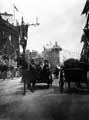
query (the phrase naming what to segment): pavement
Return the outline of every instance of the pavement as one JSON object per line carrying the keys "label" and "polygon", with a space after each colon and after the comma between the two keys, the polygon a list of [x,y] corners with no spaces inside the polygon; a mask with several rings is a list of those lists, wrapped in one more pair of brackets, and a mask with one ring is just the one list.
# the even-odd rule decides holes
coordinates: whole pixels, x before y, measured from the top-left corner
{"label": "pavement", "polygon": [[20,83],[21,79],[22,78],[14,78],[13,80],[9,79],[4,80],[0,80],[0,120],[89,120],[89,95],[85,86],[84,87],[83,89],[78,89],[75,87],[73,87],[69,90],[66,83],[65,84],[64,88],[64,92],[61,94],[59,90],[59,86],[58,84],[59,80],[57,79],[54,80],[53,85],[53,86],[48,89],[46,84],[36,84],[34,92],[32,92],[29,90],[26,91],[26,95],[24,97],[23,92],[23,83]]}

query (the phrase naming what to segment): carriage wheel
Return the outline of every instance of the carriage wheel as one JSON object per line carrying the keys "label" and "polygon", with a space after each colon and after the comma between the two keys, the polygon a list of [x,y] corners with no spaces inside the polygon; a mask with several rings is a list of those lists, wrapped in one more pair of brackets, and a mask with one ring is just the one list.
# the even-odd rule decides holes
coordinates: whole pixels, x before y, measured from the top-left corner
{"label": "carriage wheel", "polygon": [[52,75],[50,75],[48,81],[50,81],[46,84],[48,84],[48,89],[51,85],[52,88],[52,84],[53,80]]}
{"label": "carriage wheel", "polygon": [[63,83],[59,82],[59,88],[61,93],[63,93]]}
{"label": "carriage wheel", "polygon": [[51,74],[50,79],[50,85],[52,88],[52,85],[53,79]]}
{"label": "carriage wheel", "polygon": [[24,95],[26,94],[26,83],[24,79],[22,78],[24,86],[23,96]]}
{"label": "carriage wheel", "polygon": [[26,91],[26,85],[24,81],[24,91],[23,95],[25,95]]}
{"label": "carriage wheel", "polygon": [[64,80],[63,77],[63,71],[61,69],[60,74],[59,88],[61,93],[63,93]]}
{"label": "carriage wheel", "polygon": [[89,72],[87,72],[87,84],[88,94],[89,92]]}
{"label": "carriage wheel", "polygon": [[50,85],[51,84],[47,83],[47,88],[51,87],[50,86]]}
{"label": "carriage wheel", "polygon": [[32,84],[33,89],[34,88],[36,83],[34,81]]}
{"label": "carriage wheel", "polygon": [[89,92],[89,79],[87,79],[87,84],[88,94]]}
{"label": "carriage wheel", "polygon": [[52,82],[51,80],[50,86],[52,87]]}
{"label": "carriage wheel", "polygon": [[37,83],[33,82],[32,81],[31,92],[34,92],[35,84]]}
{"label": "carriage wheel", "polygon": [[70,90],[70,79],[68,82],[68,87]]}

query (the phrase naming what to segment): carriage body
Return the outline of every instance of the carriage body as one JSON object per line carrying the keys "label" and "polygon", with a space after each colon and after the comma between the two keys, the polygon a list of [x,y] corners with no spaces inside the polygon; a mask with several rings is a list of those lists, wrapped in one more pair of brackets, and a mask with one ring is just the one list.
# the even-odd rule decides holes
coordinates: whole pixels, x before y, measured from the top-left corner
{"label": "carriage body", "polygon": [[39,64],[35,64],[33,60],[31,60],[28,64],[23,57],[18,57],[17,59],[17,63],[18,67],[21,67],[22,69],[22,81],[24,84],[24,95],[26,91],[26,87],[27,88],[32,90],[34,87],[36,83],[47,83],[48,87],[51,85],[52,85],[52,80],[53,82],[52,77],[50,70],[51,69],[42,69],[40,65]]}
{"label": "carriage body", "polygon": [[87,71],[85,69],[76,67],[77,68],[64,68],[64,73],[65,81],[67,82],[71,81],[72,82],[87,82]]}
{"label": "carriage body", "polygon": [[64,64],[64,66],[62,66],[60,73],[60,80],[59,84],[60,88],[60,91],[63,92],[63,87],[65,82],[69,83],[68,84],[68,88],[70,88],[71,81],[72,82],[76,83],[76,85],[81,85],[79,84],[83,83],[87,84],[88,92],[89,90],[89,83],[87,77],[87,73],[88,71],[87,66],[83,63],[82,63],[79,61],[76,62],[74,59],[71,64],[70,61],[66,61]]}
{"label": "carriage body", "polygon": [[27,84],[31,83],[35,85],[37,83],[47,83],[48,87],[51,83],[52,85],[52,77],[50,72],[49,71],[45,71],[42,69],[38,69],[37,66],[35,66],[33,67],[30,63],[29,68],[29,70],[25,69],[26,70],[22,70],[23,72],[22,73],[22,77],[26,82],[27,80]]}

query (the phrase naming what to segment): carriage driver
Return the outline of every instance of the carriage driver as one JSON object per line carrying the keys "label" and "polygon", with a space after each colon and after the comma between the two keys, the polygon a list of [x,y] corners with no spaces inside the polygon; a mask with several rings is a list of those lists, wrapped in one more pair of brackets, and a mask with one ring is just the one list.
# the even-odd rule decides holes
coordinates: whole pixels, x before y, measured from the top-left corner
{"label": "carriage driver", "polygon": [[49,62],[47,61],[49,60],[46,60],[44,61],[43,70],[49,70],[50,66]]}
{"label": "carriage driver", "polygon": [[44,62],[43,69],[44,73],[47,78],[49,78],[50,72],[50,65],[48,61],[49,60],[45,60]]}

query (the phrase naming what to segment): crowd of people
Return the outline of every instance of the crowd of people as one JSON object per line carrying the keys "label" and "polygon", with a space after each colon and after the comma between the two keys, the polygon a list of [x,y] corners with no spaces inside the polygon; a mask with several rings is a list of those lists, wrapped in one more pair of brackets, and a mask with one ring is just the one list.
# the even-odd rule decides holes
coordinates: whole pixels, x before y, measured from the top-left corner
{"label": "crowd of people", "polygon": [[30,60],[30,63],[28,63],[27,63],[23,57],[22,55],[21,58],[17,58],[16,62],[17,60],[17,67],[9,66],[11,67],[3,66],[2,65],[2,69],[0,66],[0,78],[7,79],[5,78],[9,78],[13,79],[15,77],[21,77],[23,73],[22,72],[25,68],[25,70],[29,69],[28,66],[29,64],[32,65],[29,67],[33,66],[31,67],[36,68],[37,72],[40,73],[41,73],[42,70],[45,74],[45,76],[48,76],[50,74],[54,74],[54,77],[57,78],[58,78],[59,73],[59,69],[58,66],[55,66],[54,71],[51,70],[49,61],[48,60],[38,61],[38,63],[35,63],[35,60],[33,59]]}

